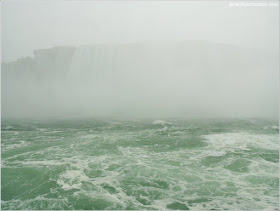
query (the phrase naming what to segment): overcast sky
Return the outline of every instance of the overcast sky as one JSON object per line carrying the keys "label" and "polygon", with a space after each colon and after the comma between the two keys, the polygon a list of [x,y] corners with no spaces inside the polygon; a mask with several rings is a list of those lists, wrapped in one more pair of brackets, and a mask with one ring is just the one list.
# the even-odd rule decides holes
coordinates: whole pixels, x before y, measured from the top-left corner
{"label": "overcast sky", "polygon": [[278,25],[279,7],[230,7],[229,2],[223,1],[194,2],[190,1],[80,1],[50,1],[4,0],[2,3],[2,62],[11,61],[24,56],[32,56],[34,49],[48,48],[59,45],[72,45],[76,46],[88,44],[130,42],[157,40],[205,40],[232,44],[244,47],[248,47],[259,48],[268,51],[276,51],[278,47],[279,28]]}

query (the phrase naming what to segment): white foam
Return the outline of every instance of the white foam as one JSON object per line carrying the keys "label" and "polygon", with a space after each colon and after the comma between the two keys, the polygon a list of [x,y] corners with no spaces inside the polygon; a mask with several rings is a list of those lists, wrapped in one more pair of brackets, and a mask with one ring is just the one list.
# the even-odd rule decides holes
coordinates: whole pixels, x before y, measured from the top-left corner
{"label": "white foam", "polygon": [[167,125],[166,127],[165,125],[163,128],[156,130],[159,132],[166,132],[168,129]]}
{"label": "white foam", "polygon": [[280,127],[273,125],[275,126],[266,126],[262,128],[266,130],[267,129],[269,129],[278,130],[279,128]]}
{"label": "white foam", "polygon": [[57,130],[53,130],[55,131],[46,131],[45,133],[51,134],[55,133],[59,133],[63,131]]}
{"label": "white foam", "polygon": [[3,128],[6,129],[6,130],[14,128],[12,125],[9,125]]}
{"label": "white foam", "polygon": [[170,124],[170,123],[163,120],[154,120],[153,123],[155,125],[163,125]]}
{"label": "white foam", "polygon": [[255,134],[253,134],[243,132],[239,132],[241,133],[231,133],[215,134],[205,135],[204,138],[206,138],[209,142],[210,143],[215,146],[216,149],[225,150],[234,150],[238,149],[249,150],[248,145],[259,148],[266,149],[272,149],[278,150],[279,146],[278,145],[278,135]]}
{"label": "white foam", "polygon": [[82,171],[78,170],[69,170],[59,176],[59,179],[57,180],[57,184],[61,186],[61,188],[65,190],[76,189],[81,189],[82,183],[82,181],[86,181],[89,179]]}
{"label": "white foam", "polygon": [[43,128],[38,128],[39,131],[43,132],[48,130],[49,129]]}
{"label": "white foam", "polygon": [[[19,163],[26,166],[54,166],[65,165],[65,163],[62,163],[55,160],[49,160],[35,161],[29,160],[31,161],[26,161],[18,162]],[[16,163],[17,163],[17,162],[13,162]]]}
{"label": "white foam", "polygon": [[22,147],[28,145],[28,143],[22,140],[21,141],[13,143],[7,143],[3,144],[2,142],[2,150],[4,151],[13,149]]}
{"label": "white foam", "polygon": [[206,152],[202,154],[206,157],[209,156],[220,157],[224,156],[228,153],[226,151],[222,150],[220,151],[211,150],[207,151],[204,151]]}

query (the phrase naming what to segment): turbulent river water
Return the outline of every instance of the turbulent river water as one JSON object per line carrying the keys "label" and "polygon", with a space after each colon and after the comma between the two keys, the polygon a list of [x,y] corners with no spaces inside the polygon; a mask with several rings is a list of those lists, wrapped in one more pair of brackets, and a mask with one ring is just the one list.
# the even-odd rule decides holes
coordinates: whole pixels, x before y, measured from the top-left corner
{"label": "turbulent river water", "polygon": [[1,149],[2,153],[1,180],[1,201],[2,209],[65,209],[80,209],[84,210],[100,209],[119,210],[156,209],[207,210],[216,209],[255,210],[260,209],[279,210],[279,135],[278,121],[256,119],[222,120],[182,120],[178,119],[129,121],[125,120],[106,120],[76,119],[74,120],[41,121],[29,120],[2,120]]}

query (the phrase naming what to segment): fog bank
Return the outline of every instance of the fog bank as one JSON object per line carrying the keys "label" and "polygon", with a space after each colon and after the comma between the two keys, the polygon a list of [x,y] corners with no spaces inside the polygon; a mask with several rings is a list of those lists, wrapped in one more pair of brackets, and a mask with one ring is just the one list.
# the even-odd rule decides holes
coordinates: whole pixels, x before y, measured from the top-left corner
{"label": "fog bank", "polygon": [[2,118],[45,118],[78,116],[83,117],[104,117],[153,118],[182,117],[191,118],[196,117],[205,118],[209,117],[214,118],[227,117],[232,118],[255,117],[278,118],[278,55],[271,54],[224,44],[202,41],[184,41],[180,42],[163,41],[159,42],[139,42],[123,44],[109,44],[87,45],[76,47],[65,46],[38,50],[34,51],[34,56],[20,59],[16,61],[2,64]]}

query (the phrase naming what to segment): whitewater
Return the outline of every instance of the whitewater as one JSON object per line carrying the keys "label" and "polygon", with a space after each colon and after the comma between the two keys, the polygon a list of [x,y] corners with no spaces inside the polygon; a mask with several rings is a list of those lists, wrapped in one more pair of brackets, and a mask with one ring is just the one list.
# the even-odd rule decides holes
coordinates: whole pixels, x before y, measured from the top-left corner
{"label": "whitewater", "polygon": [[42,120],[14,120],[2,119],[2,158],[2,193],[1,205],[3,210],[54,209],[73,210],[81,209],[86,210],[162,210],[166,209],[195,210],[229,209],[240,210],[257,210],[261,209],[274,210],[279,210],[279,142],[279,127],[277,121],[261,119],[154,119],[149,120],[89,119],[78,119]]}

